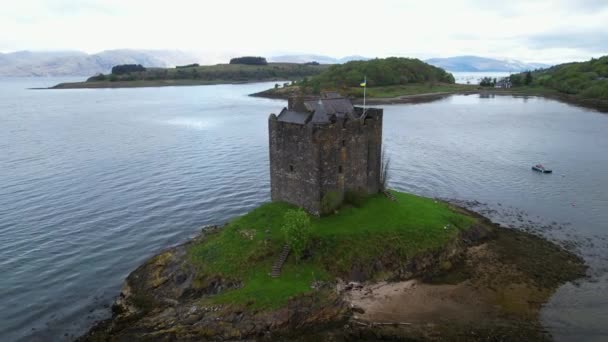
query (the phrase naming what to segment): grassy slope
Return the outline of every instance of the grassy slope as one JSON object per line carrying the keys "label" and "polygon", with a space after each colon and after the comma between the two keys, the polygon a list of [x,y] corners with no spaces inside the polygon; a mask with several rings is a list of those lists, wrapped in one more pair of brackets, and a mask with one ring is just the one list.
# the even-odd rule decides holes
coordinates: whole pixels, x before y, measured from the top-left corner
{"label": "grassy slope", "polygon": [[[381,256],[408,258],[421,252],[440,247],[458,234],[458,230],[469,228],[475,219],[453,212],[446,204],[434,200],[403,193],[394,192],[399,202],[393,202],[380,195],[369,198],[361,208],[349,207],[332,216],[321,218],[312,218],[314,241],[311,257],[296,264],[294,257],[289,258],[280,277],[275,279],[269,277],[269,272],[283,245],[283,236],[281,230],[284,213],[294,207],[283,203],[268,203],[231,222],[226,228],[199,244],[192,246],[189,251],[190,258],[207,278],[218,274],[224,278],[244,280],[244,287],[226,292],[213,299],[224,303],[249,304],[259,308],[275,308],[285,304],[290,297],[310,291],[310,283],[315,280],[332,280],[337,276],[349,274],[353,265],[370,265]],[[449,229],[443,229],[449,224]]]}
{"label": "grassy slope", "polygon": [[[586,62],[569,63],[557,65],[546,69],[543,69],[532,72],[532,89],[549,89],[581,99],[594,99],[608,101],[608,55],[597,59],[593,59]],[[516,86],[522,83],[525,78],[525,72],[511,76]]]}

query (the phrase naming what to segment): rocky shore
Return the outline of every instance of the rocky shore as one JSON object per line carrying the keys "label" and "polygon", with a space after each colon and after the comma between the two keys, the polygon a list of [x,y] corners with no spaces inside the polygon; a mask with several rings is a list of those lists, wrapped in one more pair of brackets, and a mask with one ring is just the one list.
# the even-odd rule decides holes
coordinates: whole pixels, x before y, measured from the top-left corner
{"label": "rocky shore", "polygon": [[[379,256],[372,268],[354,266],[350,276],[331,280],[311,282],[309,292],[294,297],[279,308],[261,309],[252,304],[216,303],[214,297],[243,286],[241,282],[220,277],[201,280],[200,271],[188,257],[188,249],[220,233],[224,227],[207,227],[195,239],[156,255],[129,275],[114,305],[112,318],[96,325],[78,341],[183,340],[332,340],[339,341],[357,339],[465,340],[551,340],[550,336],[539,323],[539,310],[560,284],[585,276],[586,265],[579,257],[537,236],[514,229],[501,228],[479,215],[452,205],[453,210],[474,218],[476,222],[470,229],[464,230],[442,247],[401,260],[392,260]],[[374,270],[362,273],[357,269]]]}

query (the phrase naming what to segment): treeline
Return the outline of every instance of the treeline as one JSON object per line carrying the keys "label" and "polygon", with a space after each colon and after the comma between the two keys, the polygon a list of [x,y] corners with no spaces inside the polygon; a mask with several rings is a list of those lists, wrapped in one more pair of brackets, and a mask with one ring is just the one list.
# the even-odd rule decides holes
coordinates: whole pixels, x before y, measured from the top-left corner
{"label": "treeline", "polygon": [[188,68],[197,67],[201,66],[197,63],[193,63],[193,64],[184,65],[180,66],[176,66],[175,68],[179,69],[184,68]]}
{"label": "treeline", "polygon": [[246,56],[242,57],[233,58],[230,60],[230,64],[235,64],[254,65],[266,65],[268,64],[267,60],[263,57],[251,56]]}
{"label": "treeline", "polygon": [[597,59],[592,59],[586,62],[569,63],[557,65],[546,69],[537,70],[530,73],[523,73],[511,75],[511,80],[514,86],[522,86],[528,84],[532,86],[540,86],[556,90],[562,93],[573,95],[586,99],[595,99],[608,100],[608,55]]}
{"label": "treeline", "polygon": [[[113,73],[106,75],[102,74],[94,76],[88,79],[87,82],[91,82],[108,81],[112,82],[121,81],[145,81],[168,80],[189,80],[205,82],[215,82],[219,81],[236,82],[280,80],[296,80],[317,75],[327,68],[327,66],[321,65],[310,65],[290,63],[271,63],[264,65],[223,64],[208,66],[199,66],[196,64],[180,66],[173,68],[144,68],[143,72],[140,68],[136,68],[121,66],[112,67]],[[119,74],[113,71],[119,70]]]}
{"label": "treeline", "polygon": [[142,72],[146,71],[146,68],[139,64],[125,64],[123,65],[119,65],[115,66],[111,69],[111,73],[117,75],[121,75],[129,73],[138,72]]}
{"label": "treeline", "polygon": [[453,75],[440,68],[428,64],[418,59],[391,57],[383,59],[376,59],[365,61],[353,61],[339,65],[333,65],[321,74],[309,80],[304,80],[300,85],[311,88],[315,93],[320,89],[334,89],[359,87],[366,77],[368,87],[373,87],[403,85],[418,83],[455,83]]}
{"label": "treeline", "polygon": [[528,71],[521,74],[513,74],[508,77],[498,79],[489,77],[483,77],[480,81],[479,85],[483,87],[495,87],[496,85],[507,84],[510,86],[520,86],[525,85],[527,86],[532,84],[533,77],[530,71]]}

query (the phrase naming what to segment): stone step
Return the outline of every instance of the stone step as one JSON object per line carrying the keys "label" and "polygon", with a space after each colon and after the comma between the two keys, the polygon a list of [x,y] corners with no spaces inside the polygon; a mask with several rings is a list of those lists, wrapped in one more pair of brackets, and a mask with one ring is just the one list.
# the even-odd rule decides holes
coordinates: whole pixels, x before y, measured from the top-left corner
{"label": "stone step", "polygon": [[392,201],[397,202],[397,200],[394,196],[393,194],[386,190],[385,191],[384,189],[383,194]]}
{"label": "stone step", "polygon": [[290,250],[288,245],[284,245],[281,253],[278,258],[275,262],[272,267],[271,275],[274,279],[280,276],[281,270],[289,254]]}

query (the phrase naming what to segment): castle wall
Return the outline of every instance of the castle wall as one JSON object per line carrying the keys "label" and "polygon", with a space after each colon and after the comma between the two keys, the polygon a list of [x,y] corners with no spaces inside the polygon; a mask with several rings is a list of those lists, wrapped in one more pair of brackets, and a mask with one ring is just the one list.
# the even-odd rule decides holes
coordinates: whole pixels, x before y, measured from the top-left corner
{"label": "castle wall", "polygon": [[337,192],[342,198],[347,191],[364,191],[370,194],[377,193],[380,188],[379,180],[381,157],[382,127],[382,109],[368,109],[367,119],[363,122],[356,120],[338,120],[335,124],[315,126],[313,135],[314,143],[319,149],[319,169],[321,198],[330,191]]}
{"label": "castle wall", "polygon": [[[271,177],[271,196],[273,201],[283,201],[297,205],[314,214],[319,214],[321,198],[329,192],[335,192],[342,198],[347,191],[364,191],[370,194],[377,193],[380,189],[380,178],[382,142],[382,109],[367,108],[365,121],[357,120],[339,120],[330,124],[297,124],[279,121],[272,114],[269,119],[269,134]],[[363,110],[355,106],[355,110],[359,115]]]}
{"label": "castle wall", "polygon": [[[383,110],[376,108],[366,108],[366,118],[364,124],[364,128],[367,139],[367,193],[376,193],[381,190],[380,179],[382,156],[382,138],[383,116]],[[356,106],[354,110],[358,113],[362,112],[362,108]]]}
{"label": "castle wall", "polygon": [[316,150],[312,145],[312,128],[308,125],[301,125],[277,121],[272,115],[269,121],[270,172],[271,184],[271,197],[273,201],[283,201],[297,205],[314,214],[319,214],[320,198],[320,192]]}

